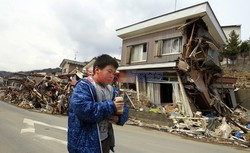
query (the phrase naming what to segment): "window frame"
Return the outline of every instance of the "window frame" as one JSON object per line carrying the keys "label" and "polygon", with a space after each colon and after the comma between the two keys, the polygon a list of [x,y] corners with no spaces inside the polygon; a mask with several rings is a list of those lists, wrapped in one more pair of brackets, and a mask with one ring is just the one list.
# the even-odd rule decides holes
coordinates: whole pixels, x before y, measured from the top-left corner
{"label": "window frame", "polygon": [[[136,45],[131,45],[132,49],[131,47],[130,59],[130,63],[135,63],[146,62],[147,61],[148,53],[148,44],[146,41],[145,43],[135,44]],[[145,44],[146,48],[146,52],[145,50],[146,54],[145,60],[142,60],[132,61],[132,55],[133,53],[132,52],[134,51],[134,47],[137,46],[141,46],[139,45],[143,45],[142,54],[143,57],[144,47]]]}
{"label": "window frame", "polygon": [[[161,56],[172,55],[177,55],[181,53],[183,49],[182,49],[181,45],[182,47],[182,37],[180,36],[178,37],[174,37],[165,39],[157,40],[156,43],[159,43],[157,42],[162,41],[162,45],[160,49],[161,49],[160,54]],[[165,41],[170,40],[171,40],[171,45],[172,43],[172,41],[176,39],[178,39],[179,45],[179,52],[167,53],[163,53],[164,43]]]}

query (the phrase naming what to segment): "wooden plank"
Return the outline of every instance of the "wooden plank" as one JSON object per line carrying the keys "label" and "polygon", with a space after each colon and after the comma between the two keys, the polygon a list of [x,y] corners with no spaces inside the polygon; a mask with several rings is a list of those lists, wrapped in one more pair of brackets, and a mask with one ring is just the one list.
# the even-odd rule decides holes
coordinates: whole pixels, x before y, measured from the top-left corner
{"label": "wooden plank", "polygon": [[127,93],[126,91],[125,94],[128,98],[133,108],[135,109],[135,106],[131,99]]}
{"label": "wooden plank", "polygon": [[190,106],[189,103],[185,90],[180,77],[179,73],[177,73],[178,80],[180,88],[182,99],[182,103],[184,110],[184,114],[187,116],[193,117],[193,114]]}
{"label": "wooden plank", "polygon": [[203,17],[205,16],[200,16],[202,17],[199,17],[188,22],[184,24],[178,28],[176,29],[180,30],[193,23],[197,21]]}
{"label": "wooden plank", "polygon": [[137,100],[140,101],[139,94],[139,86],[138,79],[138,75],[136,75],[136,88],[137,96]]}
{"label": "wooden plank", "polygon": [[193,25],[193,26],[190,38],[189,37],[189,41],[187,45],[187,46],[184,57],[186,58],[190,55],[191,45],[193,38],[195,26],[195,22]]}

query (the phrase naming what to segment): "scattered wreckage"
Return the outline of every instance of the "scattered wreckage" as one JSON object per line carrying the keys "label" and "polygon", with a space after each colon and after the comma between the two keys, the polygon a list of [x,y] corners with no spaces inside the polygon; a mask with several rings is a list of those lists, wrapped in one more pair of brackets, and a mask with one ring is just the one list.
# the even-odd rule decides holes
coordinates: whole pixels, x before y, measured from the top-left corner
{"label": "scattered wreckage", "polygon": [[34,109],[53,114],[67,114],[68,108],[68,102],[72,92],[75,81],[70,79],[75,74],[61,75],[57,77],[55,76],[50,76],[38,74],[24,75],[26,74],[15,74],[15,77],[9,78],[8,81],[8,86],[2,99],[2,100],[19,106],[28,109]]}

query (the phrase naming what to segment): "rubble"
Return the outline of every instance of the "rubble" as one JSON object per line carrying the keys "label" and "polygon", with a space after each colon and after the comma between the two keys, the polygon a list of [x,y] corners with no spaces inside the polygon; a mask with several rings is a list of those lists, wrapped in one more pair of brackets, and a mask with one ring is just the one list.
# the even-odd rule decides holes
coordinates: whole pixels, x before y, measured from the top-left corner
{"label": "rubble", "polygon": [[121,89],[119,90],[120,92],[120,96],[125,96],[126,99],[123,100],[127,101],[129,106],[131,106],[131,108],[136,109],[143,111],[144,111],[148,112],[150,109],[150,107],[153,107],[151,103],[150,102],[147,97],[142,94],[139,95],[140,99],[139,97],[140,100],[138,100],[136,91],[135,91],[131,89],[132,90],[125,89]]}
{"label": "rubble", "polygon": [[[199,139],[225,144],[234,144],[245,147],[250,147],[250,112],[245,108],[239,105],[233,109],[227,107],[220,99],[219,101],[217,96],[214,100],[210,102],[213,104],[217,104],[221,108],[220,112],[225,112],[225,114],[222,114],[216,111],[216,108],[213,107],[214,111],[211,113],[204,115],[204,111],[199,111],[193,112],[193,117],[188,116],[183,113],[178,105],[173,104],[169,104],[162,106],[156,106],[152,105],[149,101],[145,99],[142,101],[137,101],[137,99],[135,91],[130,90],[128,95],[134,106],[130,104],[131,108],[140,111],[155,113],[159,113],[164,114],[173,120],[174,126],[165,126],[158,124],[148,124],[134,118],[130,118],[129,122],[126,124],[133,125],[142,127],[153,128],[159,130],[166,131],[171,133],[180,134]],[[140,100],[146,97],[140,95]]]}
{"label": "rubble", "polygon": [[[237,131],[243,134],[249,135],[250,130],[246,126],[248,122],[246,118],[247,109],[236,108],[235,96],[234,98],[230,92],[231,97],[227,99],[225,97],[226,93],[222,84],[228,80],[232,82],[228,77],[226,81],[222,76],[222,70],[219,66],[217,59],[211,59],[210,55],[215,51],[219,51],[218,47],[210,37],[210,34],[205,30],[207,28],[203,21],[198,19],[194,19],[187,24],[185,24],[179,28],[188,33],[187,44],[177,65],[178,69],[177,73],[182,96],[186,94],[185,100],[182,99],[182,103],[179,107],[180,111],[179,115],[183,116],[184,118],[177,116],[172,117],[176,123],[175,130],[182,133],[188,133],[192,135],[203,135],[218,138],[235,140],[233,132]],[[228,86],[228,91],[231,92],[234,87]],[[231,107],[227,106],[226,102],[231,101]],[[221,86],[214,86],[220,82],[216,80],[220,80]],[[200,116],[197,118],[193,117],[192,115]],[[181,90],[183,85],[185,90]],[[198,109],[199,113],[195,113]],[[201,116],[201,113],[206,116]],[[246,140],[241,139],[246,143]],[[235,110],[230,109],[233,107]],[[207,115],[211,117],[206,117]],[[249,140],[248,143],[250,145]]]}
{"label": "rubble", "polygon": [[13,77],[8,79],[8,86],[4,94],[1,98],[2,100],[16,105],[23,108],[28,109],[34,109],[53,114],[67,114],[68,110],[68,105],[69,99],[73,90],[73,86],[75,81],[70,79],[74,74],[66,75],[62,75],[57,77],[55,76],[50,76],[38,74],[25,75],[21,74],[16,74],[17,77]]}
{"label": "rubble", "polygon": [[[195,138],[204,140],[209,141],[226,144],[234,144],[245,147],[250,147],[250,125],[247,119],[246,123],[244,119],[243,123],[245,124],[240,124],[241,116],[248,117],[250,112],[239,106],[239,108],[232,110],[232,114],[242,114],[240,115],[234,116],[234,120],[240,125],[245,125],[245,129],[246,131],[242,130],[239,126],[237,126],[225,117],[217,116],[210,114],[204,116],[199,111],[195,113],[194,117],[188,117],[181,114],[175,106],[172,105],[168,106],[164,106],[167,108],[166,115],[168,115],[172,112],[169,118],[173,120],[173,126],[166,126],[158,124],[151,124],[145,123],[139,120],[134,118],[130,118],[127,124],[132,125],[143,127],[151,128],[172,133],[176,134],[180,134]],[[155,112],[158,113],[160,112]]]}
{"label": "rubble", "polygon": [[137,119],[130,118],[128,122],[126,124],[130,125],[134,125],[142,127],[157,129],[157,130],[169,132],[169,133],[185,135],[189,137],[195,138],[206,141],[210,142],[214,142],[224,144],[233,144],[245,147],[250,147],[250,133],[245,133],[235,126],[233,124],[227,123],[226,119],[221,117],[215,117],[211,118],[203,116],[204,117],[175,117],[171,116],[174,121],[174,126],[167,126],[156,124],[149,124],[141,121]]}
{"label": "rubble", "polygon": [[236,84],[235,82],[235,87],[238,88],[245,89],[249,89],[250,87],[250,72],[248,71],[239,71],[227,68],[222,71],[224,71],[223,76],[226,77],[233,77],[237,79]]}

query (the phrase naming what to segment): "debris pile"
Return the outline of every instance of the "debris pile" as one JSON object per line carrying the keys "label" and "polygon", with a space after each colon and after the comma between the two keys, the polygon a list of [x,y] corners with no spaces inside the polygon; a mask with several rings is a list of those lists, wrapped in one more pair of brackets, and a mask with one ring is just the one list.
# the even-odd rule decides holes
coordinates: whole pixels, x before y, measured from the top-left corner
{"label": "debris pile", "polygon": [[130,106],[130,108],[134,109],[148,112],[150,108],[151,106],[152,108],[152,103],[150,103],[150,102],[146,96],[142,94],[139,95],[139,99],[141,100],[138,100],[137,93],[137,92],[132,89],[119,89],[119,95],[125,98],[124,100],[126,103],[126,104]]}
{"label": "debris pile", "polygon": [[226,77],[232,77],[232,76],[236,78],[237,78],[237,83],[236,81],[235,87],[242,89],[250,89],[250,72],[246,71],[239,71],[228,69],[224,69],[224,73],[223,76]]}
{"label": "debris pile", "polygon": [[[191,118],[193,120],[189,120],[175,117],[177,125],[176,129],[182,130],[180,132],[192,131],[192,135],[197,135],[202,134],[225,139],[231,138],[233,139],[238,138],[243,142],[250,142],[242,137],[242,140],[238,137],[230,136],[231,132],[241,133],[244,135],[249,135],[250,130],[247,122],[243,123],[239,120],[248,112],[244,109],[236,107],[236,103],[233,92],[233,87],[226,87],[222,84],[218,87],[218,81],[230,83],[229,78],[222,78],[222,70],[219,66],[218,56],[214,56],[219,50],[207,30],[206,26],[202,20],[197,19],[189,22],[179,28],[180,29],[186,27],[185,31],[187,32],[188,40],[186,46],[178,63],[178,80],[180,87],[182,100],[180,105],[177,105],[181,115]],[[207,117],[198,118],[194,123],[194,117],[203,114]],[[219,126],[214,125],[216,120],[220,122]],[[209,122],[209,126],[205,125]],[[230,108],[236,109],[234,111]],[[223,119],[215,119],[217,118],[221,118]]]}
{"label": "debris pile", "polygon": [[73,86],[75,82],[70,79],[71,75],[62,75],[58,77],[54,76],[50,76],[38,74],[26,75],[22,75],[18,74],[18,77],[13,77],[8,80],[8,86],[5,91],[5,95],[2,96],[2,100],[19,106],[20,107],[28,109],[34,109],[53,114],[67,114],[68,110],[68,102],[70,97],[73,90]]}
{"label": "debris pile", "polygon": [[232,144],[239,145],[245,147],[250,147],[250,112],[239,105],[233,112],[231,117],[240,126],[236,126],[229,121],[226,117],[218,117],[211,114],[208,114],[204,117],[201,112],[196,112],[194,117],[186,117],[182,115],[177,111],[173,111],[170,117],[173,121],[174,125],[172,126],[167,126],[155,124],[151,124],[145,123],[137,119],[130,118],[127,124],[156,129],[158,130],[170,132],[171,133],[185,135],[194,138],[200,139],[205,141],[222,143],[225,144]]}

